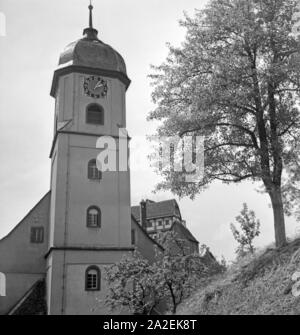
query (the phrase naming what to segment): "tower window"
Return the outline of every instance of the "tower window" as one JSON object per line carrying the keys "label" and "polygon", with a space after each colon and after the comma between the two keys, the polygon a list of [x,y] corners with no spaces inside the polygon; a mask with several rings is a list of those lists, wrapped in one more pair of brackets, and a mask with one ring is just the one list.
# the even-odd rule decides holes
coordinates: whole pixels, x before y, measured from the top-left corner
{"label": "tower window", "polygon": [[90,207],[87,211],[87,227],[92,228],[100,228],[101,226],[101,212],[99,208],[94,206],[92,207]]}
{"label": "tower window", "polygon": [[31,230],[30,238],[30,242],[33,243],[39,244],[44,242],[44,228],[42,227],[32,227]]}
{"label": "tower window", "polygon": [[102,178],[102,172],[97,168],[96,159],[92,159],[94,160],[89,161],[88,166],[88,179],[93,180],[101,180]]}
{"label": "tower window", "polygon": [[100,282],[101,284],[101,274],[100,269],[96,266],[91,266],[87,268],[85,275],[85,287],[86,291],[100,291],[101,287]]}
{"label": "tower window", "polygon": [[104,111],[103,107],[97,104],[92,104],[88,106],[86,112],[86,123],[98,125],[104,125]]}

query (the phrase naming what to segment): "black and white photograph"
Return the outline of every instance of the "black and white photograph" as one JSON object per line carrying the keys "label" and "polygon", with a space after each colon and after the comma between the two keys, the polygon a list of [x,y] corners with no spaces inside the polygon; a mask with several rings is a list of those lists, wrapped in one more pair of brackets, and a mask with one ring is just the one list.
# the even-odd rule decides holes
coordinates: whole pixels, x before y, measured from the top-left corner
{"label": "black and white photograph", "polygon": [[0,274],[0,316],[57,316],[93,316],[103,321],[97,328],[100,334],[118,331],[123,334],[162,333],[199,334],[203,316],[300,315],[300,0],[0,0]]}

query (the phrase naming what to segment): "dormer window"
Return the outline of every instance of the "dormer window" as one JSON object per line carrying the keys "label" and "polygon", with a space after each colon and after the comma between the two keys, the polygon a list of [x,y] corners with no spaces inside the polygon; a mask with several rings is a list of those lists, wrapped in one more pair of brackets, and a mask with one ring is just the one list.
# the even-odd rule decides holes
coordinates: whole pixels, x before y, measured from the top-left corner
{"label": "dormer window", "polygon": [[104,111],[103,107],[97,104],[92,104],[88,106],[86,110],[86,123],[90,124],[99,125],[104,125]]}

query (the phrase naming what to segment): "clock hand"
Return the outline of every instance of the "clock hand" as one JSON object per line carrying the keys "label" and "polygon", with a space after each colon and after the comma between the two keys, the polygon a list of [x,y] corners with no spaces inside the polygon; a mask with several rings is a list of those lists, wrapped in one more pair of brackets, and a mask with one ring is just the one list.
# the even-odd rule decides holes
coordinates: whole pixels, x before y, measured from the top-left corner
{"label": "clock hand", "polygon": [[94,88],[94,90],[103,86],[103,84],[99,81]]}

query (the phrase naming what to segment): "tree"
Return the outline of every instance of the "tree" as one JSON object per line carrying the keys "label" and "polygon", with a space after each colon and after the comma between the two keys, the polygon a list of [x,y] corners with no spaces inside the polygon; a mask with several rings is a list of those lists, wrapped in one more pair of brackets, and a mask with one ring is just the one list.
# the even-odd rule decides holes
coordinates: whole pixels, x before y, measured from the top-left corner
{"label": "tree", "polygon": [[256,215],[255,215],[254,211],[248,209],[247,203],[244,203],[240,214],[236,218],[237,223],[240,225],[241,231],[238,230],[234,224],[231,224],[231,228],[233,235],[235,239],[239,244],[239,246],[236,252],[238,256],[243,256],[249,253],[254,254],[255,249],[253,245],[253,241],[256,237],[260,235],[260,221],[256,219]]}
{"label": "tree", "polygon": [[157,270],[154,264],[153,266],[136,251],[131,255],[129,255],[122,258],[121,261],[106,268],[106,278],[109,288],[109,292],[106,297],[105,303],[112,310],[118,309],[122,307],[128,308],[133,314],[151,314],[152,312],[162,299],[160,287],[157,281]]}
{"label": "tree", "polygon": [[151,314],[155,308],[162,304],[167,304],[172,312],[176,313],[178,305],[203,283],[207,283],[210,277],[223,271],[223,267],[216,261],[211,261],[207,258],[198,256],[200,254],[191,254],[185,240],[179,238],[175,232],[167,232],[162,234],[159,241],[164,246],[164,254],[159,253],[155,261],[152,265],[137,252],[130,256],[126,256],[120,262],[106,268],[106,279],[109,287],[109,291],[105,301],[106,304],[111,310],[118,309],[122,306],[128,308],[132,313],[139,314]]}
{"label": "tree", "polygon": [[[211,261],[205,257],[201,257],[198,253],[191,254],[188,245],[187,241],[178,237],[177,233],[172,230],[161,235],[159,242],[164,248],[164,255],[155,263],[158,270],[157,274],[159,278],[160,286],[164,292],[163,294],[170,306],[173,314],[175,314],[178,306],[184,299],[188,297],[194,292],[195,288],[201,286],[202,283],[207,283],[210,277],[222,271],[223,269],[221,265],[215,260]],[[204,246],[202,247],[206,249],[208,247]]]}
{"label": "tree", "polygon": [[293,160],[300,133],[300,119],[298,106],[300,89],[299,72],[300,74],[299,38],[293,34],[298,0],[211,0],[205,9],[196,12],[194,18],[186,17],[182,24],[187,30],[186,38],[181,47],[175,48],[170,46],[170,52],[166,62],[156,68],[151,76],[154,86],[153,99],[157,107],[149,116],[150,120],[160,120],[157,132],[159,136],[183,136],[188,134],[205,136],[205,175],[200,183],[189,183],[181,182],[184,172],[161,170],[164,180],[157,188],[168,189],[180,196],[188,196],[192,198],[214,181],[221,181],[225,183],[238,183],[246,180],[261,181],[265,191],[269,194],[273,211],[276,246],[280,247],[286,244],[285,222],[282,195],[282,178],[285,167]]}

